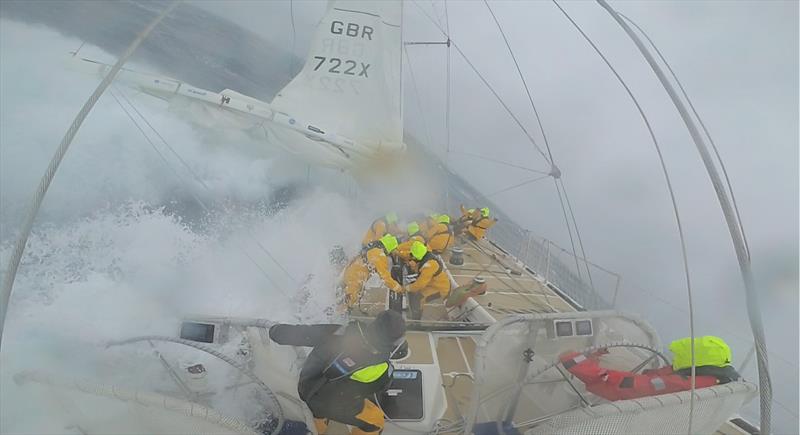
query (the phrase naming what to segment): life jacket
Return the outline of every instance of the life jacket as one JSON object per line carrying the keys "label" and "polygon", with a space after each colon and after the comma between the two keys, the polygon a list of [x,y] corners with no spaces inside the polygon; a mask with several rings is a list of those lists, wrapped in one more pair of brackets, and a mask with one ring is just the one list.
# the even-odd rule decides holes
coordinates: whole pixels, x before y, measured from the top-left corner
{"label": "life jacket", "polygon": [[427,262],[432,260],[436,262],[438,269],[433,275],[432,277],[436,277],[441,274],[444,270],[444,266],[440,258],[429,251],[423,257],[418,263],[418,267],[417,270],[421,270],[422,268]]}
{"label": "life jacket", "polygon": [[487,230],[493,225],[491,224],[484,226],[480,225],[480,224],[485,222],[487,223],[491,222],[492,218],[480,216],[479,218],[473,220],[471,224],[471,225],[480,229]]}
{"label": "life jacket", "polygon": [[360,255],[363,261],[367,266],[370,270],[374,271],[374,267],[368,259],[367,254],[372,249],[380,248],[384,254],[389,258],[390,254],[386,252],[386,250],[383,244],[380,240],[375,240],[363,246],[360,252]]}
{"label": "life jacket", "polygon": [[365,348],[363,352],[346,353],[343,351],[338,353],[322,371],[321,376],[308,385],[301,395],[304,401],[311,401],[323,388],[335,383],[346,383],[366,386],[381,382],[388,382],[394,369],[387,355],[377,355],[370,352],[366,349],[366,338],[360,323],[354,322],[365,343]]}
{"label": "life jacket", "polygon": [[[447,224],[438,223],[428,229],[430,230],[424,236],[432,250],[439,252],[442,252],[448,248],[454,235],[453,227]],[[438,225],[444,225],[444,229],[439,228],[437,231]],[[444,243],[441,243],[442,236],[447,236],[444,239]]]}
{"label": "life jacket", "polygon": [[363,246],[360,253],[366,260],[366,256],[367,252],[373,249],[377,248],[381,248],[384,252],[384,254],[389,255],[385,252],[385,248],[383,244],[380,240],[375,240],[371,242],[370,242]]}
{"label": "life jacket", "polygon": [[[659,369],[644,371],[640,374],[631,372],[606,369],[600,366],[596,358],[576,352],[571,352],[560,357],[561,362],[566,369],[585,384],[587,391],[611,401],[624,400],[690,390],[691,386],[691,377],[674,371],[670,365]],[[695,381],[695,388],[703,388],[727,382],[729,378],[722,379],[712,375],[702,375],[696,372]]]}
{"label": "life jacket", "polygon": [[396,233],[396,225],[388,223],[385,218],[378,218],[371,224],[367,232],[362,240],[362,244],[365,245],[371,242],[379,239],[384,235],[388,233]]}

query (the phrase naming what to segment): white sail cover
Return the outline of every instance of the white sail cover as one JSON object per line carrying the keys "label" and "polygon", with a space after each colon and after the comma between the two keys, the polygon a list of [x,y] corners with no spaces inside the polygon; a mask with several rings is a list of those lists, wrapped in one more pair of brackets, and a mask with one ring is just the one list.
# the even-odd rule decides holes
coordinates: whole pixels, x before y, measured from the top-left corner
{"label": "white sail cover", "polygon": [[[352,154],[348,159],[356,159],[361,155],[404,150],[402,136],[401,79],[401,6],[399,1],[334,0],[330,2],[326,13],[316,30],[306,62],[302,70],[274,99],[271,106],[274,111],[292,118],[288,122],[306,123],[328,135],[332,134],[347,139],[343,154]],[[300,132],[277,128],[274,133],[286,144],[296,143]]]}

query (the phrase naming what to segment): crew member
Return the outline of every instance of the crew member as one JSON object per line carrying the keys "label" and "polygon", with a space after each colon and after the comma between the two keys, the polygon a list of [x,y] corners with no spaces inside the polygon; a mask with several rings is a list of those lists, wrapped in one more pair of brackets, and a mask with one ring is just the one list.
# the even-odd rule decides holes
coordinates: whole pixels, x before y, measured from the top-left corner
{"label": "crew member", "polygon": [[393,369],[390,357],[404,342],[405,322],[401,314],[391,311],[384,311],[379,314],[369,326],[355,320],[344,326],[335,324],[301,325],[278,324],[270,328],[269,337],[280,345],[306,346],[313,347],[300,372],[298,388],[299,396],[308,406],[314,417],[318,434],[325,434],[329,419],[351,426],[350,435],[378,435],[384,428],[384,415],[381,409],[374,401],[374,397],[388,387]]}
{"label": "crew member", "polygon": [[416,320],[421,319],[423,301],[428,302],[439,298],[446,299],[450,291],[450,282],[444,266],[440,259],[431,252],[428,249],[422,242],[414,241],[411,247],[412,257],[416,263],[418,274],[417,280],[405,287],[408,294],[409,306],[411,313],[411,317]]}
{"label": "crew member", "polygon": [[416,235],[421,235],[421,228],[418,222],[417,221],[413,221],[407,224],[407,234],[405,238],[405,240],[409,240],[410,239]]}
{"label": "crew member", "polygon": [[421,226],[415,221],[408,224],[407,230],[407,234],[404,241],[401,242],[398,246],[396,252],[401,262],[407,266],[411,265],[413,258],[411,254],[411,248],[414,242],[418,241],[424,244],[425,242],[424,234],[421,230]]}
{"label": "crew member", "polygon": [[389,212],[384,216],[373,221],[369,229],[362,240],[362,245],[366,245],[371,242],[375,241],[387,234],[400,234],[400,229],[398,225],[398,215],[394,212]]}
{"label": "crew member", "polygon": [[[691,361],[690,338],[685,338],[671,342],[670,348],[674,355],[673,365],[650,370],[644,370],[641,374],[607,369],[600,366],[599,358],[608,351],[603,349],[587,355],[576,352],[566,353],[560,356],[560,360],[568,371],[584,383],[587,391],[608,400],[623,400],[688,390],[691,388]],[[729,346],[720,338],[712,336],[695,338],[695,388],[702,388],[737,380],[741,377],[731,365],[732,356]]]}
{"label": "crew member", "polygon": [[377,272],[387,287],[394,292],[402,292],[402,287],[392,276],[391,271],[390,258],[399,245],[396,237],[390,234],[386,234],[376,241],[370,242],[362,248],[361,252],[344,271],[344,287],[345,303],[349,309],[357,303],[365,281],[369,278],[371,271]]}
{"label": "crew member", "polygon": [[479,209],[465,209],[463,205],[461,207],[462,217],[459,219],[460,227],[469,237],[475,240],[479,240],[485,237],[486,231],[498,221],[490,216],[490,209],[486,207]]}
{"label": "crew member", "polygon": [[455,240],[453,228],[450,224],[450,216],[446,214],[440,214],[442,215],[437,215],[435,221],[429,224],[424,235],[427,247],[436,254],[442,254],[454,244]]}

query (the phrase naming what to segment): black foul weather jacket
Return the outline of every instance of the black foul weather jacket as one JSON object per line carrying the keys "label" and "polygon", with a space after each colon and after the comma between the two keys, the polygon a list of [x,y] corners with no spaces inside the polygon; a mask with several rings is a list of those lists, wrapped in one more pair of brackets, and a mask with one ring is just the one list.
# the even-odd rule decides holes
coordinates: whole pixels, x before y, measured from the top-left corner
{"label": "black foul weather jacket", "polygon": [[390,360],[390,350],[378,350],[368,343],[366,337],[366,325],[356,321],[345,326],[334,324],[304,325],[292,325],[278,324],[269,329],[270,338],[278,344],[313,347],[304,364],[300,374],[298,389],[299,396],[309,407],[316,418],[335,418],[341,415],[355,415],[362,409],[364,399],[371,399],[377,393],[384,391],[388,386],[391,378],[392,368]]}

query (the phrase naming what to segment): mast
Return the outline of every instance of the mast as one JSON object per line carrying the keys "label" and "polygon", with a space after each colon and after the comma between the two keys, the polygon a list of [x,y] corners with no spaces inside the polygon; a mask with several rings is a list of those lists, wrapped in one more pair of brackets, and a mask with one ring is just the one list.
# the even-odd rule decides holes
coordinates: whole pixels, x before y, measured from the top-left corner
{"label": "mast", "polygon": [[700,133],[699,129],[686,107],[662,69],[641,39],[612,7],[604,0],[596,0],[616,21],[633,41],[656,75],[678,111],[694,142],[710,178],[726,221],[736,254],[745,289],[748,316],[755,343],[759,377],[760,405],[760,429],[763,434],[770,434],[772,390],[768,366],[767,349],[755,281],[752,273],[751,262],[745,242],[743,229],[737,224],[735,212],[722,180],[713,161],[704,137]]}

